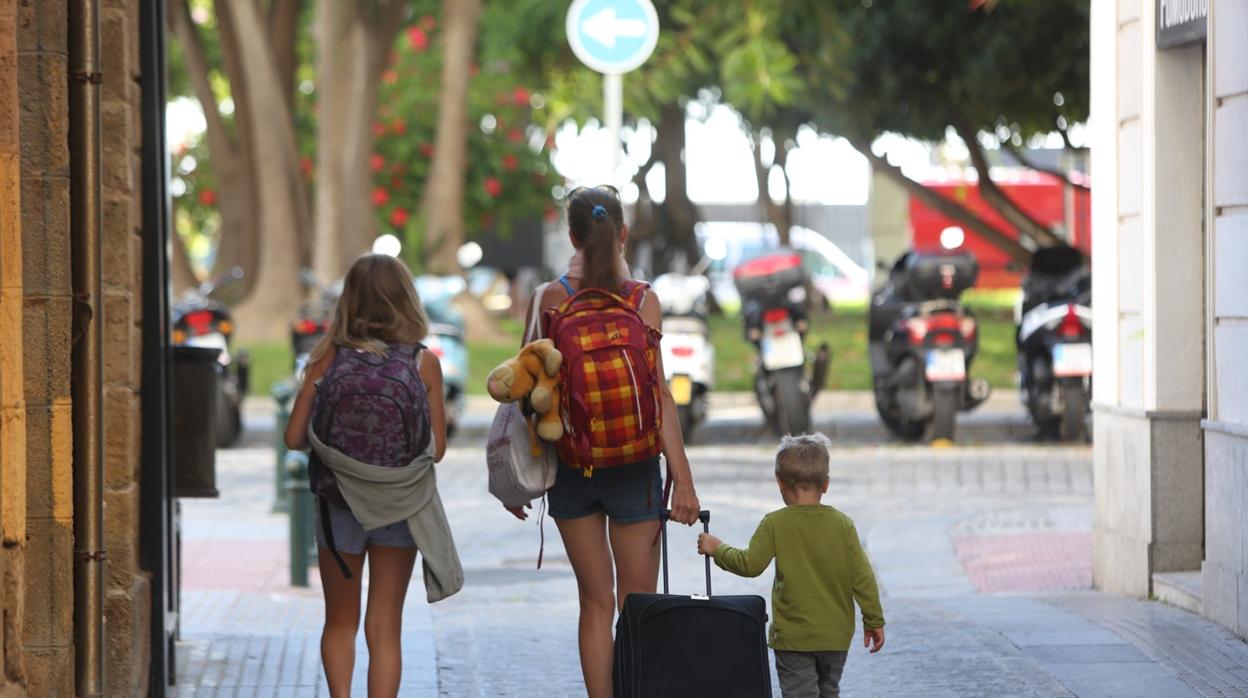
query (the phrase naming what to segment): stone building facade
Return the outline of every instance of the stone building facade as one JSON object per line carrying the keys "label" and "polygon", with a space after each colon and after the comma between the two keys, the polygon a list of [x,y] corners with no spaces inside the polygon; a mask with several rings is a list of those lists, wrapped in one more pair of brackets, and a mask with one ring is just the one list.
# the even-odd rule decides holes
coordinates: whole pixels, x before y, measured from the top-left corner
{"label": "stone building facade", "polygon": [[90,317],[75,306],[71,274],[72,262],[69,128],[70,42],[69,3],[41,0],[0,0],[0,417],[0,496],[3,502],[0,601],[3,647],[0,696],[75,696],[74,529],[74,438],[72,351],[82,323],[102,323],[105,346],[103,374],[105,486],[104,492],[106,568],[104,682],[109,697],[148,694],[150,593],[148,575],[140,570],[138,557],[141,282],[141,231],[139,69],[139,0],[101,0],[98,4],[102,39],[100,59],[102,230],[104,251],[102,312]]}
{"label": "stone building facade", "polygon": [[1248,638],[1248,457],[1248,222],[1248,41],[1248,3],[1244,0],[1094,0],[1092,4],[1092,107],[1095,246],[1093,252],[1096,523],[1094,534],[1094,581],[1099,588],[1141,596],[1170,596]]}

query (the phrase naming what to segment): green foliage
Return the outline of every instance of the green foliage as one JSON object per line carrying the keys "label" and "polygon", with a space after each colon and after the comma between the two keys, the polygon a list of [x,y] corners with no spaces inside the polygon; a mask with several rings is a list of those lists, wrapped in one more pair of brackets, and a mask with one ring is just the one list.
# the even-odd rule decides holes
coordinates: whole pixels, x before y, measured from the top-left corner
{"label": "green foliage", "polygon": [[[541,215],[549,209],[552,186],[558,181],[550,161],[550,139],[544,126],[545,95],[528,88],[513,66],[510,48],[504,45],[480,43],[469,92],[468,172],[465,187],[464,215],[469,239],[482,230],[494,228],[506,234],[514,223]],[[442,54],[436,47],[439,25],[433,16],[425,14],[401,33],[382,78],[379,119],[373,126],[376,149],[371,161],[375,177],[372,203],[377,209],[381,230],[408,239],[407,249],[420,250],[421,220],[417,214],[431,163],[438,110]]]}
{"label": "green foliage", "polygon": [[[966,4],[911,0],[831,0],[823,4],[836,15],[835,50],[821,60],[803,65],[812,90],[806,95],[822,129],[864,137],[890,131],[925,140],[942,140],[949,125],[959,124],[994,131],[1003,126],[1002,136],[1023,138],[1087,119],[1088,103],[1089,16],[1087,0],[1006,0],[972,10]],[[827,81],[819,69],[821,65],[836,65],[835,78]]]}

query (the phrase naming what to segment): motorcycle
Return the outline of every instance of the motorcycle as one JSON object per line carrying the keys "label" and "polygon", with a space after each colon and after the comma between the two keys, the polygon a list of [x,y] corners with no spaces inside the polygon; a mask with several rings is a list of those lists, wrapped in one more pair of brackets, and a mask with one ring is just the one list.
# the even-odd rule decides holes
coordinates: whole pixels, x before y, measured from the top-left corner
{"label": "motorcycle", "polygon": [[291,325],[290,332],[293,357],[297,374],[301,374],[310,353],[328,331],[342,288],[342,278],[327,286],[322,286],[315,274],[309,269],[304,268],[299,275],[306,290],[314,293],[311,299],[303,303]]}
{"label": "motorcycle", "polygon": [[424,342],[427,348],[440,360],[443,376],[448,438],[452,436],[464,411],[469,364],[468,352],[464,336],[464,318],[454,303],[454,298],[465,290],[467,284],[462,277],[422,275],[413,280],[430,321],[429,332]]}
{"label": "motorcycle", "polygon": [[241,404],[249,389],[249,375],[250,357],[246,351],[231,352],[234,324],[227,307],[216,296],[220,291],[243,278],[243,270],[236,268],[218,279],[203,282],[198,287],[185,291],[171,306],[172,345],[219,349],[215,429],[218,447],[225,448],[234,445],[242,433]]}
{"label": "motorcycle", "polygon": [[1043,437],[1071,441],[1084,440],[1087,435],[1086,421],[1090,406],[1092,373],[1091,326],[1092,321],[1090,271],[1085,267],[1081,253],[1073,247],[1063,245],[1036,250],[1028,274],[1022,285],[1023,292],[1016,313],[1020,397]]}
{"label": "motorcycle", "polygon": [[686,441],[690,440],[695,427],[705,421],[709,410],[709,395],[714,386],[714,348],[710,340],[710,328],[708,322],[708,296],[710,289],[709,280],[703,274],[707,264],[700,264],[688,274],[673,272],[662,274],[655,278],[652,285],[661,302],[662,310],[662,332],[661,349],[666,378],[676,405],[679,424]]}
{"label": "motorcycle", "polygon": [[972,287],[978,275],[978,263],[969,252],[955,250],[905,252],[891,267],[887,282],[873,294],[869,315],[869,350],[877,411],[888,430],[902,439],[915,441],[930,433],[932,440],[953,440],[957,413],[974,409],[987,399],[992,389],[986,379],[969,379],[970,367],[978,350],[978,327],[975,315],[958,301],[963,291]]}
{"label": "motorcycle", "polygon": [[[741,298],[746,340],[754,344],[758,353],[754,390],[768,423],[777,434],[801,434],[811,432],[811,409],[814,399],[825,383],[831,352],[825,343],[819,347],[812,361],[807,358],[804,342],[809,325],[806,309],[808,279],[799,255],[789,248],[777,248],[741,263],[733,272],[734,281]],[[808,363],[812,370],[807,374]]]}

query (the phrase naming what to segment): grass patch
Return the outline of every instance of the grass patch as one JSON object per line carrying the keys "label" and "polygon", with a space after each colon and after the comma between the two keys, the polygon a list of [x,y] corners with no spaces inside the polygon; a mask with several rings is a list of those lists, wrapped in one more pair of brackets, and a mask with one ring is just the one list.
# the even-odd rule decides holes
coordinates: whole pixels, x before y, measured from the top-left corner
{"label": "grass patch", "polygon": [[253,396],[270,396],[274,384],[289,377],[293,370],[293,356],[290,342],[252,343],[243,347],[251,356],[249,394]]}
{"label": "grass patch", "polygon": [[[867,351],[867,309],[863,307],[839,307],[830,313],[813,316],[806,346],[813,348],[826,341],[833,351],[827,388],[835,390],[870,390],[872,381]],[[1011,301],[1001,297],[968,297],[968,304],[975,310],[979,323],[979,353],[972,368],[972,376],[987,378],[996,389],[1015,387],[1016,357]],[[711,319],[712,342],[716,349],[716,370],[717,390],[724,391],[751,391],[756,349],[744,339],[740,317],[720,316]],[[498,364],[515,355],[524,325],[510,318],[501,322],[506,342],[474,342],[469,345],[469,378],[467,389],[470,394],[485,394],[485,377]],[[252,355],[251,394],[267,396],[273,384],[290,375],[293,360],[288,342],[247,346]]]}
{"label": "grass patch", "polygon": [[[870,390],[873,384],[868,355],[867,308],[838,306],[832,313],[813,315],[806,345],[813,349],[826,341],[833,352],[827,387],[833,390]],[[1012,315],[997,302],[975,307],[980,326],[979,352],[972,367],[972,375],[985,377],[997,388],[1015,385],[1016,357]],[[717,391],[751,391],[756,349],[744,339],[740,318],[717,317],[711,320],[712,342],[716,349],[716,369]]]}

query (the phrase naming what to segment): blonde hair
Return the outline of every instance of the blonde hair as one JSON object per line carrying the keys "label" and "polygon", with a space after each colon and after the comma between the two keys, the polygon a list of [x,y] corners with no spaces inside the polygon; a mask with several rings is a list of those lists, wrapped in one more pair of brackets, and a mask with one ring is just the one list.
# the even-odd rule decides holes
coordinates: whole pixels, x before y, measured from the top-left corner
{"label": "blonde hair", "polygon": [[791,487],[800,488],[804,486],[821,487],[827,482],[830,473],[829,466],[830,458],[828,450],[829,440],[821,433],[783,437],[776,454],[775,474],[782,481]]}
{"label": "blonde hair", "polygon": [[310,363],[317,363],[337,347],[363,350],[379,355],[388,353],[388,343],[417,344],[427,336],[429,321],[416,290],[412,275],[403,262],[389,255],[367,254],[356,259],[348,271],[327,333],[311,352]]}

